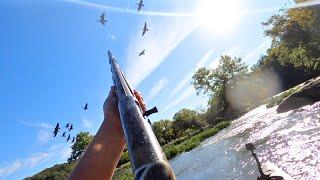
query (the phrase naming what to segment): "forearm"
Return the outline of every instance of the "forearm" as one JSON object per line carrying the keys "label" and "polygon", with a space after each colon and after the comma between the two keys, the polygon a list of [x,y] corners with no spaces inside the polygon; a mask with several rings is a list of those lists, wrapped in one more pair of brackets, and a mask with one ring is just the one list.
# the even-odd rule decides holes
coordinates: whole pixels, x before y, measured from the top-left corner
{"label": "forearm", "polygon": [[74,180],[73,179],[81,180],[82,179],[111,179],[115,168],[119,160],[125,144],[124,136],[122,132],[120,133],[116,128],[112,127],[108,121],[112,121],[112,119],[105,119],[99,130],[96,135],[93,141],[87,149],[77,166],[68,179]]}

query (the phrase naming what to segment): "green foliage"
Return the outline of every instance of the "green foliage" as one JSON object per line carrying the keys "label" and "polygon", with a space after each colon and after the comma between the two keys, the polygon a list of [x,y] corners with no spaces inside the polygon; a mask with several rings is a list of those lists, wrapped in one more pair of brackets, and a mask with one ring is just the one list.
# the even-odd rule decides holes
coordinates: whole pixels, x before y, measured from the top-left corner
{"label": "green foliage", "polygon": [[[260,67],[273,69],[281,78],[283,81],[283,85],[284,89],[287,89],[306,80],[320,75],[320,13],[319,8],[312,9],[308,8],[300,8],[298,9],[292,9],[286,10],[281,14],[272,16],[268,21],[263,23],[268,29],[265,31],[265,35],[271,37],[273,41],[272,46],[268,51],[268,55],[264,57],[262,62],[260,62]],[[301,2],[301,0],[297,0],[296,2]]]}
{"label": "green foliage", "polygon": [[220,61],[219,59],[219,64],[216,69],[212,70],[204,68],[200,68],[193,76],[193,81],[192,83],[196,90],[198,94],[202,93],[210,97],[209,103],[208,115],[208,119],[207,117],[208,122],[212,124],[214,120],[217,116],[224,115],[229,111],[231,107],[228,101],[227,96],[227,90],[233,88],[235,83],[240,80],[245,78],[247,76],[248,70],[247,66],[243,63],[241,58],[232,58],[229,56],[221,56]]}
{"label": "green foliage", "polygon": [[50,168],[48,168],[30,177],[25,178],[25,180],[58,180],[67,179],[69,175],[72,171],[74,168],[76,164],[74,163],[69,163],[71,164],[65,163],[63,164],[58,164]]}
{"label": "green foliage", "polygon": [[164,147],[164,151],[165,153],[167,158],[170,159],[174,157],[178,154],[189,151],[194,148],[200,145],[200,144],[203,140],[216,134],[216,133],[230,125],[230,122],[226,121],[225,121],[223,122],[222,122],[213,127],[214,128],[207,129],[187,139],[179,144],[174,144]]}
{"label": "green foliage", "polygon": [[125,152],[122,152],[120,159],[117,165],[117,167],[118,167],[129,162],[130,160],[129,154],[128,151],[123,151]]}
{"label": "green foliage", "polygon": [[131,166],[127,166],[129,167],[122,168],[116,171],[112,178],[114,180],[130,180],[134,179],[134,177],[133,173],[131,169]]}
{"label": "green foliage", "polygon": [[[173,120],[174,120],[172,124],[173,130],[176,135],[180,137],[185,135],[189,132],[195,129],[198,129],[204,126],[205,124],[200,120],[199,115],[196,111],[187,109],[183,109],[174,114]],[[187,130],[190,129],[189,131]]]}
{"label": "green foliage", "polygon": [[299,88],[295,87],[293,88],[292,88],[284,92],[283,92],[279,95],[272,97],[268,102],[266,106],[267,108],[271,108],[272,107],[280,104],[284,99],[297,91],[298,91]]}
{"label": "green foliage", "polygon": [[134,175],[133,175],[132,171],[127,171],[125,172],[124,172],[120,174],[118,174],[118,175],[113,177],[112,179],[115,180],[130,180],[134,179]]}
{"label": "green foliage", "polygon": [[175,133],[174,135],[172,124],[174,123],[170,120],[161,120],[154,123],[153,123],[152,127],[155,134],[160,144],[163,145],[167,143],[168,143],[174,139],[175,139]]}
{"label": "green foliage", "polygon": [[93,138],[93,136],[88,133],[90,132],[81,132],[76,136],[76,140],[75,142],[72,146],[72,151],[71,155],[68,159],[68,162],[75,162],[83,153],[88,145],[92,142]]}

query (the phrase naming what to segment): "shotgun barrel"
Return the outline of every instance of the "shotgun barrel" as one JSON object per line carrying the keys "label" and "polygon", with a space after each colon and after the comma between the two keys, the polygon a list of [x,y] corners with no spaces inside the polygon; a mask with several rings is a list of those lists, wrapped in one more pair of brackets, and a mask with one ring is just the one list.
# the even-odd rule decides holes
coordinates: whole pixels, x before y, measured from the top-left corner
{"label": "shotgun barrel", "polygon": [[118,107],[120,115],[121,122],[123,129],[131,162],[133,172],[136,179],[141,180],[147,179],[176,180],[175,176],[163,152],[159,143],[156,138],[150,125],[145,117],[143,112],[135,96],[133,91],[115,59],[112,55],[110,51],[108,51],[109,62],[111,67],[112,77],[114,84],[116,88],[116,92],[118,99]]}

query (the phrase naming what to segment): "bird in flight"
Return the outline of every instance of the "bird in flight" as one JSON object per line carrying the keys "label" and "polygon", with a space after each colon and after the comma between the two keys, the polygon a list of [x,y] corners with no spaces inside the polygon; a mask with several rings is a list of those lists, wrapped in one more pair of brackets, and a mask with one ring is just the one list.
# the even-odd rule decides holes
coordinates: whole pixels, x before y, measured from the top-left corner
{"label": "bird in flight", "polygon": [[86,110],[88,109],[88,103],[86,103],[83,109]]}
{"label": "bird in flight", "polygon": [[75,137],[73,137],[72,142],[72,144],[75,140]]}
{"label": "bird in flight", "polygon": [[70,134],[69,134],[66,141],[67,143],[70,139]]}
{"label": "bird in flight", "polygon": [[65,127],[68,128],[70,125],[70,123],[67,123]]}
{"label": "bird in flight", "polygon": [[145,54],[145,49],[141,52],[140,52],[138,56],[146,55]]}
{"label": "bird in flight", "polygon": [[55,128],[54,129],[54,133],[53,131],[54,137],[56,137],[56,136],[59,131],[60,127],[59,128],[59,123],[57,123]]}
{"label": "bird in flight", "polygon": [[137,2],[138,8],[138,10],[139,12],[144,5],[143,2],[143,0],[140,0],[138,4]]}
{"label": "bird in flight", "polygon": [[142,37],[149,29],[147,27],[147,23],[145,22],[142,34]]}
{"label": "bird in flight", "polygon": [[104,27],[106,25],[104,24],[108,21],[105,19],[105,12],[104,12],[100,15],[100,19],[96,21],[100,22]]}
{"label": "bird in flight", "polygon": [[73,128],[73,124],[71,124],[69,130],[70,132]]}
{"label": "bird in flight", "polygon": [[62,137],[66,137],[66,133],[65,131],[62,135]]}

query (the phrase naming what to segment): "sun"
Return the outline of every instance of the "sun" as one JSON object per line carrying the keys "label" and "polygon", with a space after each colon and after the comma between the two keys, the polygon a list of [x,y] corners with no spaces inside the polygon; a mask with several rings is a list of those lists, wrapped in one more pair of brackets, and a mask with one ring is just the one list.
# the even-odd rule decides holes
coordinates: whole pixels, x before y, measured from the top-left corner
{"label": "sun", "polygon": [[197,20],[201,27],[203,27],[209,31],[210,32],[215,32],[221,34],[226,34],[230,32],[236,28],[240,21],[242,16],[241,9],[239,2],[239,0],[201,0],[197,6],[195,10],[195,14],[197,18]]}

